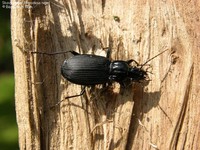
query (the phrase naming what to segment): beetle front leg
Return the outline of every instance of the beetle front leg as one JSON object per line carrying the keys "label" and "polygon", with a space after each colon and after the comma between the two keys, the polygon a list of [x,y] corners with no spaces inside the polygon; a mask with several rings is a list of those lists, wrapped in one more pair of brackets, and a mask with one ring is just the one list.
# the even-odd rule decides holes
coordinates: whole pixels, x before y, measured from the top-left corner
{"label": "beetle front leg", "polygon": [[125,62],[128,64],[128,65],[133,62],[135,62],[137,66],[140,66],[140,64],[136,61],[132,59],[129,60]]}

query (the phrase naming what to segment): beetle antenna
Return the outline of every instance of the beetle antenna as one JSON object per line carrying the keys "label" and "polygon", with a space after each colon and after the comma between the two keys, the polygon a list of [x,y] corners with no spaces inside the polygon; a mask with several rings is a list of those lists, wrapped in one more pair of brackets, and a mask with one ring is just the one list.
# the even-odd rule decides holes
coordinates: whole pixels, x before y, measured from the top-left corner
{"label": "beetle antenna", "polygon": [[143,64],[141,65],[140,69],[144,66],[150,61],[162,54],[168,50],[170,50],[168,48],[166,49],[153,57],[149,59]]}

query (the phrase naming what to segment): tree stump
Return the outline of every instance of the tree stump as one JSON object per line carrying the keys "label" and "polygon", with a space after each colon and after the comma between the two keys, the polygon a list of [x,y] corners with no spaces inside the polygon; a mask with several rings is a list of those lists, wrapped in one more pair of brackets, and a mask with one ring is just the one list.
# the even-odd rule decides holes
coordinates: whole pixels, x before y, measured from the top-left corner
{"label": "tree stump", "polygon": [[[14,0],[11,12],[11,21],[13,54],[15,71],[15,90],[16,112],[19,134],[19,143],[20,149],[91,149],[134,149],[199,149],[200,111],[200,99],[199,95],[200,87],[199,81],[200,75],[199,59],[200,43],[199,21],[200,1],[194,1],[131,1],[127,0],[107,1],[78,1],[28,2],[22,1],[16,9]],[[149,62],[152,67],[152,74],[148,72],[150,80],[148,84],[134,82],[126,87],[120,87],[119,83],[114,83],[106,89],[99,85],[92,87],[88,87],[84,96],[64,100],[59,106],[55,105],[67,96],[77,94],[81,91],[81,86],[66,81],[60,74],[60,67],[64,60],[70,58],[71,54],[50,55],[34,54],[30,52],[44,52],[49,53],[72,50],[82,54],[91,54],[105,56],[106,52],[104,47],[112,47],[111,60],[126,60],[133,59],[141,64],[167,48],[169,50]],[[50,109],[53,105],[55,109]]]}

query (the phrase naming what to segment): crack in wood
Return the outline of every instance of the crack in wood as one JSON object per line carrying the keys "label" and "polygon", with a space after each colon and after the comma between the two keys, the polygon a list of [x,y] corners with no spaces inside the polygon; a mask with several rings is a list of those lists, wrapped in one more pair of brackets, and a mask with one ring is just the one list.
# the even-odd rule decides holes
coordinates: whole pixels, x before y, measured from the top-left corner
{"label": "crack in wood", "polygon": [[170,144],[170,149],[175,149],[176,145],[177,146],[179,139],[178,141],[180,133],[180,132],[182,128],[184,120],[186,114],[186,110],[188,105],[188,100],[191,88],[191,83],[193,75],[193,62],[190,68],[190,69],[186,83],[185,90],[184,89],[185,93],[184,91],[185,95],[183,97],[183,102],[180,113],[178,119],[177,123],[176,124],[175,129],[172,135],[172,138]]}

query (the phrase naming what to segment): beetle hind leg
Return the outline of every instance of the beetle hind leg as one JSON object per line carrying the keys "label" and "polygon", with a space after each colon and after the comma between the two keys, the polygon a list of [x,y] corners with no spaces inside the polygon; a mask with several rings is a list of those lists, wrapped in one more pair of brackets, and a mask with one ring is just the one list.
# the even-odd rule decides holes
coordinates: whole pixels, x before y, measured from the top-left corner
{"label": "beetle hind leg", "polygon": [[73,54],[74,55],[80,55],[80,54],[74,51],[65,51],[51,52],[42,52],[34,51],[30,51],[32,55],[33,54],[38,54],[47,55],[52,56],[50,55],[64,54],[69,52]]}
{"label": "beetle hind leg", "polygon": [[74,51],[68,51],[70,52],[74,55],[80,55],[80,54]]}
{"label": "beetle hind leg", "polygon": [[59,105],[60,105],[61,102],[65,101],[65,100],[70,98],[82,96],[85,92],[86,86],[84,86],[80,93],[80,94],[69,96],[65,97],[64,99],[60,101],[56,104],[55,105],[50,107],[50,109],[51,109]]}
{"label": "beetle hind leg", "polygon": [[[71,96],[68,96],[64,98],[67,99],[75,97],[82,96],[85,92],[86,86],[84,86],[80,93],[80,94],[75,95]],[[60,101],[61,102],[64,100]]]}

